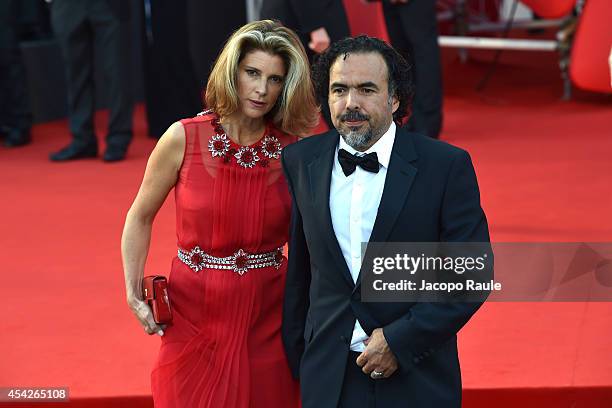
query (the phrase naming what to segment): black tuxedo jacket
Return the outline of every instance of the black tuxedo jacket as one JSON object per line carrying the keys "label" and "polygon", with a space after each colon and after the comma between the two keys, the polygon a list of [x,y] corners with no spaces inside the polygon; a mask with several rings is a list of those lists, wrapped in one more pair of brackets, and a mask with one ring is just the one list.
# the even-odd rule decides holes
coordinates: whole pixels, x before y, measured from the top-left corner
{"label": "black tuxedo jacket", "polygon": [[[382,328],[386,339],[399,364],[399,369],[389,379],[377,380],[376,402],[385,408],[404,407],[461,407],[461,379],[457,351],[456,334],[479,307],[480,303],[361,303],[360,298],[360,279],[354,284],[333,230],[329,206],[329,196],[332,167],[339,136],[336,130],[308,138],[284,148],[282,161],[293,199],[293,207],[282,333],[287,356],[294,376],[300,378],[303,408],[336,408],[340,394],[354,325],[357,317],[368,336],[376,328]],[[481,207],[476,176],[468,153],[454,146],[398,128],[389,165],[382,198],[369,242],[489,242],[487,221]]]}

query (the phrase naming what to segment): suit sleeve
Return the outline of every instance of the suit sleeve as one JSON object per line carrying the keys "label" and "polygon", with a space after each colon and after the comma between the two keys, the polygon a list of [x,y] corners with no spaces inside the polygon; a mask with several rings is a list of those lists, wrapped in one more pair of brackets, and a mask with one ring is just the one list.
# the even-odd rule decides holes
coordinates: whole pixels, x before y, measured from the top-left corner
{"label": "suit sleeve", "polygon": [[294,378],[299,378],[299,368],[305,345],[304,334],[309,303],[310,271],[310,259],[303,228],[302,218],[298,206],[291,176],[286,164],[285,148],[282,158],[282,163],[289,187],[292,199],[292,214],[290,228],[288,263],[283,307],[282,330],[282,338],[288,362]]}
{"label": "suit sleeve", "polygon": [[[391,350],[397,358],[401,371],[409,371],[413,366],[434,353],[437,348],[453,338],[482,304],[482,302],[444,302],[428,303],[415,303],[408,314],[384,327],[383,332]],[[461,150],[455,157],[448,176],[441,209],[441,225],[440,242],[490,242],[486,218],[480,204],[480,196],[474,168],[467,152]],[[492,276],[492,258],[488,271]]]}

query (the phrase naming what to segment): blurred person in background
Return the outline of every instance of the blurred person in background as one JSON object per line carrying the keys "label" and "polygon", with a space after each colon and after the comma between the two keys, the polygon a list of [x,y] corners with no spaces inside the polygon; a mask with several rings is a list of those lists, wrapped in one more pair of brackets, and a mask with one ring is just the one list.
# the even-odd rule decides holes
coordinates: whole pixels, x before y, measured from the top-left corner
{"label": "blurred person in background", "polygon": [[[94,127],[94,70],[100,68],[104,74],[104,84],[96,84],[107,89],[110,113],[106,145],[103,160],[107,162],[119,161],[124,159],[132,137],[132,122],[133,104],[129,79],[130,57],[130,38],[128,30],[130,14],[130,3],[124,0],[52,0],[51,5],[51,23],[64,58],[67,79],[69,124],[73,139],[68,146],[50,155],[50,161],[65,161],[98,156],[98,147]],[[94,66],[94,53],[100,55],[99,66]]]}
{"label": "blurred person in background", "polygon": [[392,45],[413,67],[415,88],[415,92],[411,115],[406,125],[408,130],[420,133],[438,139],[442,126],[442,110],[443,102],[441,65],[436,13],[436,2],[429,0],[382,0],[383,11],[390,40]]}
{"label": "blurred person in background", "polygon": [[1,0],[0,5],[0,133],[4,138],[4,147],[14,147],[26,145],[31,141],[30,129],[32,122],[27,85],[26,73],[19,44],[21,32],[20,16],[22,9],[28,3],[16,0]]}
{"label": "blurred person in background", "polygon": [[210,72],[216,59],[228,38],[233,32],[247,22],[245,0],[227,0],[215,1],[187,0],[187,21],[189,32],[189,48],[196,77],[200,85],[200,90],[204,89],[207,83]]}
{"label": "blurred person in background", "polygon": [[162,0],[143,0],[144,20],[143,30],[144,58],[144,77],[146,112],[149,134],[153,138],[159,138],[171,124],[179,118],[191,117],[202,109],[201,97],[213,64],[223,45],[232,32],[246,23],[246,6],[244,0],[230,0],[218,2],[206,2],[199,0],[178,0],[170,2]]}
{"label": "blurred person in background", "polygon": [[[297,135],[308,134],[316,124],[318,115],[306,53],[295,33],[275,22],[267,20],[247,24],[231,36],[215,63],[207,84],[205,100],[208,110],[195,117],[174,123],[161,138],[150,157],[139,192],[127,215],[122,240],[122,252],[128,305],[147,333],[162,335],[162,344],[151,378],[155,407],[207,407],[299,408],[299,384],[292,378],[280,336],[287,261],[281,250],[288,240],[291,203],[287,182],[282,173],[280,158],[283,148],[297,140]],[[175,192],[178,249],[168,280],[168,295],[173,313],[172,323],[166,327],[156,325],[150,307],[143,300],[141,285],[155,216],[172,188]]]}
{"label": "blurred person in background", "polygon": [[[190,45],[191,41],[187,21],[187,0],[175,0],[171,2],[163,0],[144,0],[142,9],[144,14],[143,35],[143,59],[146,114],[149,136],[156,139],[160,138],[170,125],[180,118],[190,117],[202,110],[200,81],[196,77],[194,66],[190,51]],[[195,42],[206,48],[202,41]]]}
{"label": "blurred person in background", "polygon": [[[297,32],[308,53],[311,63],[317,54],[321,53],[325,50],[334,42],[350,36],[350,30],[347,16],[342,0],[262,0],[261,13],[262,18],[276,19]],[[333,125],[327,104],[322,104],[321,109],[324,118],[329,128]]]}

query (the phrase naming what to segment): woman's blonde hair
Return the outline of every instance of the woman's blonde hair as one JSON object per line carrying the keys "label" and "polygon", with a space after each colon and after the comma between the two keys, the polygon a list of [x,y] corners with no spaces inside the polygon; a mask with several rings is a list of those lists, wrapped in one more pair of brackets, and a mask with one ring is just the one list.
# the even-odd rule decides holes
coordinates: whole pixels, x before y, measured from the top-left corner
{"label": "woman's blonde hair", "polygon": [[207,84],[205,98],[206,107],[213,109],[220,117],[230,115],[238,110],[239,102],[237,87],[238,67],[241,60],[251,51],[260,50],[282,58],[287,71],[285,77],[282,92],[273,108],[267,115],[279,129],[289,134],[304,135],[318,123],[318,109],[311,80],[309,65],[305,50],[296,34],[291,30],[272,20],[263,20],[247,24],[233,33],[226,43],[214,65]]}

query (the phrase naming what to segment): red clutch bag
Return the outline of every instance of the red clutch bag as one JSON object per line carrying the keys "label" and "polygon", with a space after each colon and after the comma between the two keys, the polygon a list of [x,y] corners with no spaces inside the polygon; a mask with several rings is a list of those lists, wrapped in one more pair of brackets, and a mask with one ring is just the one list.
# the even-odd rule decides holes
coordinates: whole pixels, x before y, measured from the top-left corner
{"label": "red clutch bag", "polygon": [[168,324],[172,322],[172,316],[170,302],[167,289],[167,280],[166,276],[157,275],[153,276],[146,276],[143,280],[143,290],[144,300],[150,307],[153,313],[154,319],[157,324]]}

